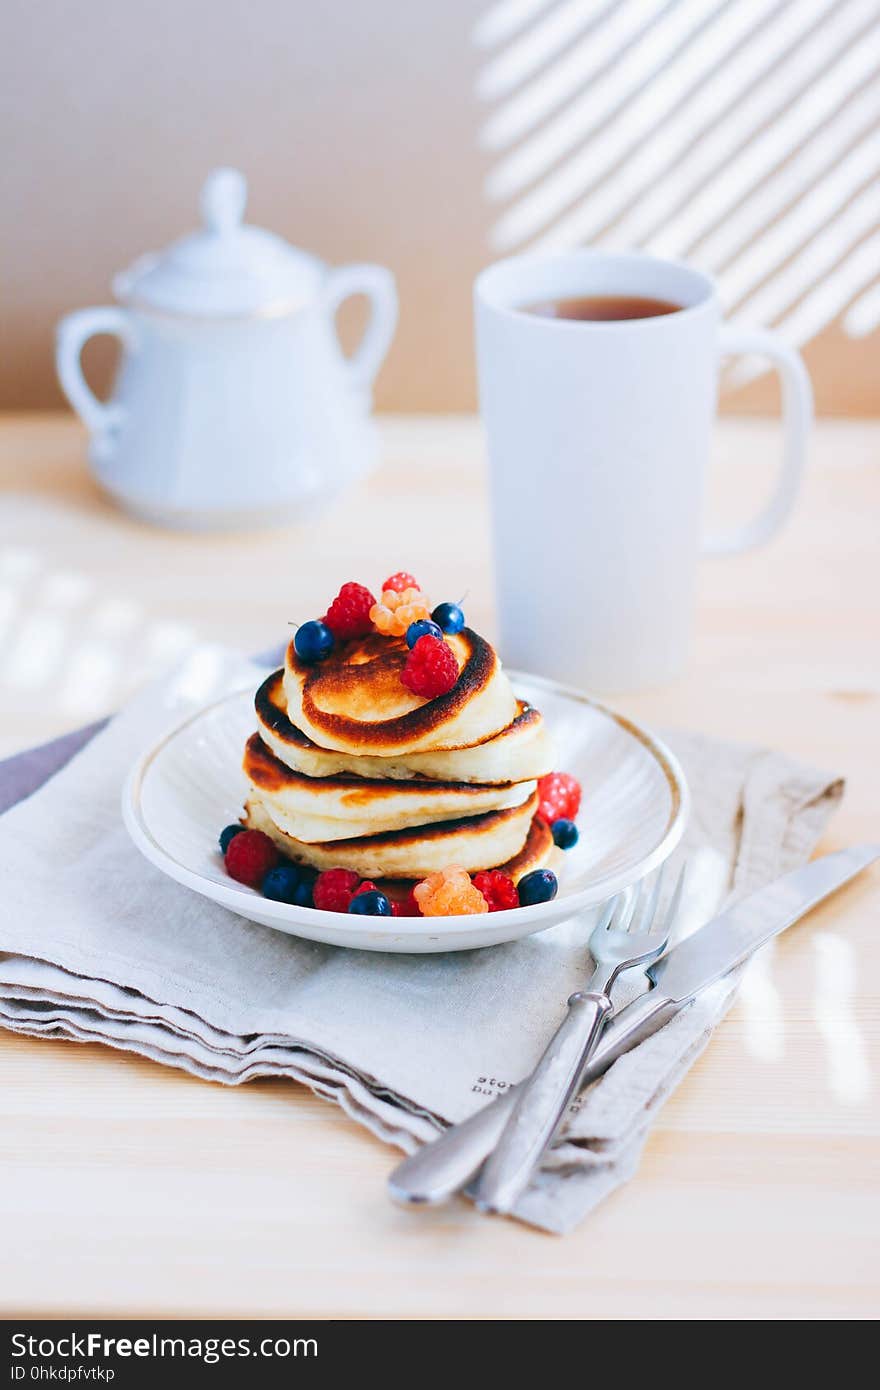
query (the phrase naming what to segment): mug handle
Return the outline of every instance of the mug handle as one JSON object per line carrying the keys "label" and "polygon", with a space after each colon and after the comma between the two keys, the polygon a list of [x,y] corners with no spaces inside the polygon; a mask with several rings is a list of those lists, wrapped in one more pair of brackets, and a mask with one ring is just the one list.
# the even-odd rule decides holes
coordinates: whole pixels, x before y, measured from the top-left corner
{"label": "mug handle", "polygon": [[377,265],[355,264],[331,270],[327,277],[325,293],[327,308],[333,317],[344,300],[354,295],[365,295],[371,302],[371,316],[360,343],[350,357],[343,357],[355,387],[367,390],[371,388],[391,344],[398,320],[398,300],[394,278],[390,271]]}
{"label": "mug handle", "polygon": [[764,509],[752,520],[729,530],[709,535],[703,542],[703,552],[716,555],[740,552],[763,544],[779,529],[791,512],[802,477],[806,454],[806,439],[813,415],[813,400],[810,379],[800,355],[775,334],[764,330],[721,325],[718,347],[722,356],[738,354],[757,354],[768,358],[780,375],[782,390],[782,421],[784,429],[783,457],[774,492]]}
{"label": "mug handle", "polygon": [[119,404],[102,402],[89,387],[83,375],[81,364],[81,351],[90,337],[100,334],[116,336],[127,350],[133,346],[134,336],[130,316],[122,309],[113,305],[86,309],[69,314],[59,322],[56,332],[56,368],[61,386],[68,400],[98,444],[118,428],[125,414]]}

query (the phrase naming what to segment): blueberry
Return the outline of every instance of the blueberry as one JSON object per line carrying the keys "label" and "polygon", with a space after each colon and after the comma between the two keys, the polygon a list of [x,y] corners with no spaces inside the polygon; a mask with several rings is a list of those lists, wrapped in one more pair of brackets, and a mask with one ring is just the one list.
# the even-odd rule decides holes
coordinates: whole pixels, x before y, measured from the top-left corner
{"label": "blueberry", "polygon": [[219,841],[221,852],[225,855],[227,849],[231,841],[246,828],[242,824],[234,823],[226,826],[222,831],[219,837]]}
{"label": "blueberry", "polygon": [[461,631],[465,624],[465,614],[457,604],[449,603],[442,603],[434,609],[431,616],[435,623],[447,634],[455,634]]}
{"label": "blueberry", "polygon": [[291,904],[297,901],[297,893],[300,886],[300,873],[296,865],[289,863],[276,866],[269,870],[262,880],[261,889],[263,895],[274,901]]}
{"label": "blueberry", "polygon": [[530,906],[552,900],[556,895],[558,883],[555,873],[548,869],[540,869],[531,872],[519,880],[518,887],[520,906]]}
{"label": "blueberry", "polygon": [[294,892],[292,902],[299,907],[314,908],[313,891],[313,885],[314,879],[305,878],[301,878]]}
{"label": "blueberry", "polygon": [[409,648],[413,647],[420,637],[430,635],[442,640],[443,636],[442,630],[436,623],[429,620],[420,620],[410,624],[406,632],[406,641]]}
{"label": "blueberry", "polygon": [[573,847],[578,841],[579,833],[576,825],[571,819],[561,818],[553,822],[551,828],[554,841],[559,848],[567,850]]}
{"label": "blueberry", "polygon": [[382,893],[377,890],[368,890],[353,896],[348,908],[349,913],[361,915],[392,916],[392,909],[388,898]]}
{"label": "blueberry", "polygon": [[309,663],[326,659],[334,645],[334,637],[332,631],[322,622],[313,620],[303,624],[297,629],[294,639],[294,645],[297,656],[303,661]]}

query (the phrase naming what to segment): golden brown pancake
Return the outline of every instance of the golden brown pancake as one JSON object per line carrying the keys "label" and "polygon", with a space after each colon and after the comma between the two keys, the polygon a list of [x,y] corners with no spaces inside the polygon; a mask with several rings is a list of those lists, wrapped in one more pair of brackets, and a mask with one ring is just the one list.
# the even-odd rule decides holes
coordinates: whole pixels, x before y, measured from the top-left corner
{"label": "golden brown pancake", "polygon": [[338,644],[323,662],[301,663],[292,641],[286,655],[284,682],[287,715],[291,722],[322,748],[383,757],[470,745],[502,732],[517,716],[517,701],[492,645],[466,627],[446,640],[458,662],[459,676],[452,690],[429,701],[411,693],[400,678],[409,653],[405,640],[376,634]]}
{"label": "golden brown pancake", "polygon": [[383,877],[420,879],[452,864],[458,864],[472,872],[506,863],[520,854],[528,839],[530,827],[538,805],[538,795],[536,791],[520,806],[488,812],[475,816],[330,842],[307,843],[287,834],[275,823],[269,807],[255,794],[246,800],[244,821],[250,828],[262,830],[271,837],[283,854],[294,862],[312,865],[320,870],[340,866],[353,870],[365,878]]}
{"label": "golden brown pancake", "polygon": [[500,733],[468,746],[382,757],[320,748],[288,719],[282,670],[264,680],[254,699],[261,739],[283,764],[309,777],[319,778],[348,773],[368,778],[402,780],[416,778],[479,783],[485,785],[534,780],[551,771],[555,765],[554,747],[539,710],[519,700],[515,717]]}
{"label": "golden brown pancake", "polygon": [[556,856],[551,831],[537,816],[537,779],[554,767],[553,749],[540,713],[516,698],[492,646],[468,628],[447,637],[459,676],[450,692],[429,700],[413,695],[400,679],[410,652],[404,640],[373,633],[363,638],[337,642],[327,659],[318,663],[301,663],[291,641],[283,669],[265,680],[255,695],[258,730],[247,742],[243,765],[249,784],[243,823],[268,835],[289,860],[323,870],[341,866],[389,887],[392,897],[426,876],[455,864],[471,873],[498,866],[516,880]]}
{"label": "golden brown pancake", "polygon": [[[538,816],[531,823],[525,844],[518,854],[505,863],[494,867],[506,874],[516,882],[526,874],[534,870],[547,867],[561,854],[555,847],[550,829]],[[374,880],[378,888],[394,901],[403,900],[418,880],[378,878]]]}
{"label": "golden brown pancake", "polygon": [[535,791],[535,781],[484,786],[476,783],[453,783],[422,779],[399,781],[365,778],[346,773],[322,778],[310,777],[286,767],[271,753],[258,734],[252,735],[246,746],[242,767],[254,791],[280,830],[306,842],[337,840],[474,815],[487,811],[520,805]]}
{"label": "golden brown pancake", "polygon": [[531,822],[525,843],[519,852],[505,863],[496,867],[509,876],[516,883],[526,874],[536,869],[545,867],[558,856],[551,829],[540,817],[535,816]]}

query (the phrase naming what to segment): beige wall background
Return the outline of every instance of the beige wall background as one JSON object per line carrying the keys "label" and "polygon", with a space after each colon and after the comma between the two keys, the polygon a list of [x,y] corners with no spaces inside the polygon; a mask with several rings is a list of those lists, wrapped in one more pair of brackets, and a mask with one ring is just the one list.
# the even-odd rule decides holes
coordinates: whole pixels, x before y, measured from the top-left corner
{"label": "beige wall background", "polygon": [[[322,5],[302,0],[155,0],[149,6],[124,0],[4,0],[0,72],[2,171],[0,291],[0,408],[62,406],[52,364],[52,327],[62,312],[108,300],[110,275],[146,250],[157,249],[195,224],[198,189],[207,170],[220,163],[241,167],[250,183],[249,217],[336,263],[362,258],[391,266],[398,279],[402,307],[399,334],[379,384],[378,403],[383,408],[432,411],[470,408],[474,403],[470,286],[475,272],[497,254],[490,241],[497,212],[483,190],[493,159],[479,142],[488,107],[475,91],[488,54],[474,43],[474,30],[490,13],[517,38],[534,25],[577,19],[574,0],[508,0],[496,5],[467,0],[344,0]],[[853,341],[833,322],[805,349],[821,410],[834,413],[880,413],[880,342],[876,333]],[[733,409],[773,409],[774,387],[764,378],[728,397]],[[592,17],[582,3],[573,39],[583,42],[613,7],[595,0]],[[107,381],[110,355],[94,347],[87,362],[96,381]],[[855,26],[850,42],[866,42],[865,31]]]}

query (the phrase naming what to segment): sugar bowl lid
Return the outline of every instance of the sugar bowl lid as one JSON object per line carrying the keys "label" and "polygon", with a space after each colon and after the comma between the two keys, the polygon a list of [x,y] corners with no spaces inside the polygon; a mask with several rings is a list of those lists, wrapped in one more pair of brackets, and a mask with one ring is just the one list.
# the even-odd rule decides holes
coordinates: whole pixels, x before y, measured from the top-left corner
{"label": "sugar bowl lid", "polygon": [[280,237],[243,221],[247,192],[246,180],[238,170],[220,167],[209,174],[202,188],[200,203],[203,228],[175,242],[163,252],[143,257],[114,278],[113,288],[119,299],[137,306],[179,315],[215,317],[244,316],[291,312],[313,299],[324,274],[324,265],[318,258],[298,249]]}

